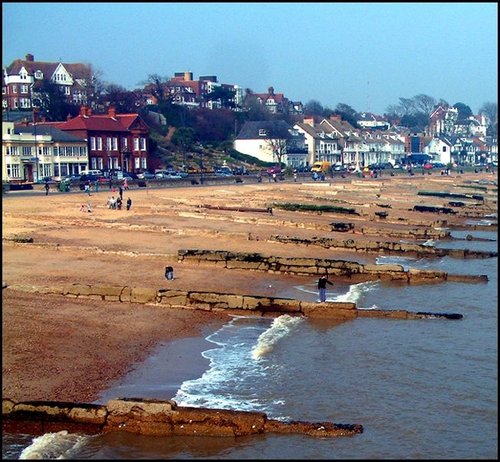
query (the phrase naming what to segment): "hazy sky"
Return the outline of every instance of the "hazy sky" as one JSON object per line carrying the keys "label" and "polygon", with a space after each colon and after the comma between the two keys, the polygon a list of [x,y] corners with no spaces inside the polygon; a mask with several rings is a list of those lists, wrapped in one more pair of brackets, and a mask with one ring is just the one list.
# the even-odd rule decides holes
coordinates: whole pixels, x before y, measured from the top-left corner
{"label": "hazy sky", "polygon": [[31,52],[37,61],[76,63],[88,63],[100,72],[103,80],[130,89],[139,88],[151,73],[170,78],[176,72],[191,71],[196,80],[200,75],[216,75],[219,82],[233,84],[264,94],[270,86],[292,100],[306,103],[314,99],[333,110],[338,103],[348,104],[358,112],[369,111],[382,114],[389,105],[399,104],[399,97],[408,98],[423,94],[454,104],[460,102],[468,105],[475,114],[484,102],[498,102],[498,6],[496,2],[476,3],[266,3],[28,3],[2,2],[2,43],[3,67]]}

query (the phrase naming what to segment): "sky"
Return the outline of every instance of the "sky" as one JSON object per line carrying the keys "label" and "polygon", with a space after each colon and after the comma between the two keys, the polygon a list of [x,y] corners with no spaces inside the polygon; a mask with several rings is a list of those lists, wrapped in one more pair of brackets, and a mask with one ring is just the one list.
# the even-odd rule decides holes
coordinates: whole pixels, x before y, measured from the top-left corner
{"label": "sky", "polygon": [[498,101],[498,6],[496,2],[472,3],[420,3],[250,2],[218,3],[175,2],[153,3],[129,2],[117,3],[95,2],[42,3],[2,2],[2,67],[31,53],[36,61],[91,64],[105,82],[122,86],[129,90],[143,87],[149,75],[157,74],[168,79],[178,72],[191,71],[195,80],[204,75],[215,75],[220,83],[234,84],[257,93],[266,93],[271,86],[290,100],[305,104],[313,100],[333,110],[340,103],[349,105],[358,112],[384,113],[389,106],[399,104],[401,98],[410,98],[423,94],[453,104],[460,102],[468,105],[475,114],[484,103]]}

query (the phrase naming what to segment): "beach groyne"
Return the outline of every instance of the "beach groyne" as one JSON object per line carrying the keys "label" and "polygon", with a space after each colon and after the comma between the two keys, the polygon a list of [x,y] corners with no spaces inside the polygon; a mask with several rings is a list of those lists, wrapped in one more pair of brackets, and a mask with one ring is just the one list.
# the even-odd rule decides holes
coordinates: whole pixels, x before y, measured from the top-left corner
{"label": "beach groyne", "polygon": [[175,289],[160,289],[124,286],[98,285],[91,285],[76,283],[63,286],[39,287],[23,285],[6,286],[16,290],[20,290],[44,294],[53,294],[76,298],[88,298],[98,300],[126,303],[151,304],[163,308],[190,309],[213,311],[227,310],[237,314],[252,314],[260,316],[270,315],[275,316],[285,314],[315,318],[328,318],[346,320],[368,317],[395,319],[426,319],[431,318],[462,319],[462,314],[450,313],[415,312],[400,309],[372,309],[358,308],[354,302],[312,302],[286,298],[272,297],[226,293],[191,291]]}
{"label": "beach groyne", "polygon": [[40,435],[49,432],[68,431],[76,433],[95,434],[120,431],[149,436],[197,436],[230,437],[257,435],[267,433],[294,433],[322,437],[331,437],[352,436],[363,432],[363,426],[359,424],[339,424],[328,422],[282,421],[268,418],[266,414],[261,412],[200,408],[178,406],[174,400],[164,400],[133,398],[121,398],[111,400],[105,405],[48,401],[33,401],[19,402],[3,397],[2,419],[3,431]]}
{"label": "beach groyne", "polygon": [[[441,257],[448,256],[452,258],[492,258],[498,256],[498,252],[492,251],[483,251],[466,249],[438,248],[428,245],[413,243],[378,241],[358,241],[351,239],[337,239],[322,237],[317,237],[309,239],[279,235],[273,235],[269,240],[284,243],[288,243],[304,245],[315,245],[330,249],[346,249],[353,250],[357,252],[373,252],[389,254],[407,254],[418,257]],[[376,234],[376,229],[373,229],[371,234]]]}
{"label": "beach groyne", "polygon": [[312,276],[317,276],[327,273],[332,276],[339,276],[346,277],[355,282],[364,282],[373,280],[392,281],[401,281],[409,284],[455,282],[464,282],[475,283],[488,281],[487,275],[458,275],[436,270],[422,270],[410,268],[406,271],[402,265],[394,264],[363,264],[353,261],[312,258],[302,258],[267,256],[258,253],[248,253],[219,250],[193,249],[180,249],[178,253],[178,262],[204,263],[227,269],[251,270]]}

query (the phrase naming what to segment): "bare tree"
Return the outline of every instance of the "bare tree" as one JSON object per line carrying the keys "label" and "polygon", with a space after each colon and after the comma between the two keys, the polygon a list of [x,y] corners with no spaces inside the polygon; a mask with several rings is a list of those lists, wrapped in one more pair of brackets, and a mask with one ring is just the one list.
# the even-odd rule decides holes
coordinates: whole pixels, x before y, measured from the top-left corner
{"label": "bare tree", "polygon": [[276,159],[278,164],[281,165],[283,157],[287,152],[287,140],[283,138],[271,138],[267,140],[268,147],[272,150],[273,155],[273,159]]}
{"label": "bare tree", "polygon": [[166,92],[166,85],[170,78],[160,76],[159,74],[150,74],[146,80],[142,82],[157,100],[159,106],[169,100],[169,96]]}
{"label": "bare tree", "polygon": [[399,106],[402,113],[402,115],[410,115],[416,112],[415,103],[413,98],[406,98],[400,97],[399,100],[400,101]]}
{"label": "bare tree", "polygon": [[418,94],[413,99],[415,108],[418,112],[422,112],[428,116],[432,113],[436,106],[436,101],[433,97],[423,94]]}
{"label": "bare tree", "polygon": [[484,114],[489,120],[489,124],[493,124],[497,123],[498,119],[498,104],[493,102],[485,102],[481,107],[479,110],[479,114]]}

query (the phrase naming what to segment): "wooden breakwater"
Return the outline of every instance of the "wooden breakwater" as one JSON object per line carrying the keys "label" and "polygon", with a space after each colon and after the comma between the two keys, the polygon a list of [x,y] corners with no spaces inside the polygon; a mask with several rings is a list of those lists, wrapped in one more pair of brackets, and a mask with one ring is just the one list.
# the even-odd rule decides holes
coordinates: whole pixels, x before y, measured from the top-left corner
{"label": "wooden breakwater", "polygon": [[111,400],[105,405],[48,401],[34,401],[18,402],[3,397],[2,424],[4,431],[39,435],[49,432],[67,431],[75,433],[95,434],[122,431],[136,434],[161,437],[178,435],[191,436],[234,437],[256,435],[267,433],[298,433],[311,436],[330,437],[352,436],[364,432],[361,424],[340,424],[329,422],[281,421],[269,418],[262,412],[201,408],[178,406],[175,401],[137,398],[122,398]]}

